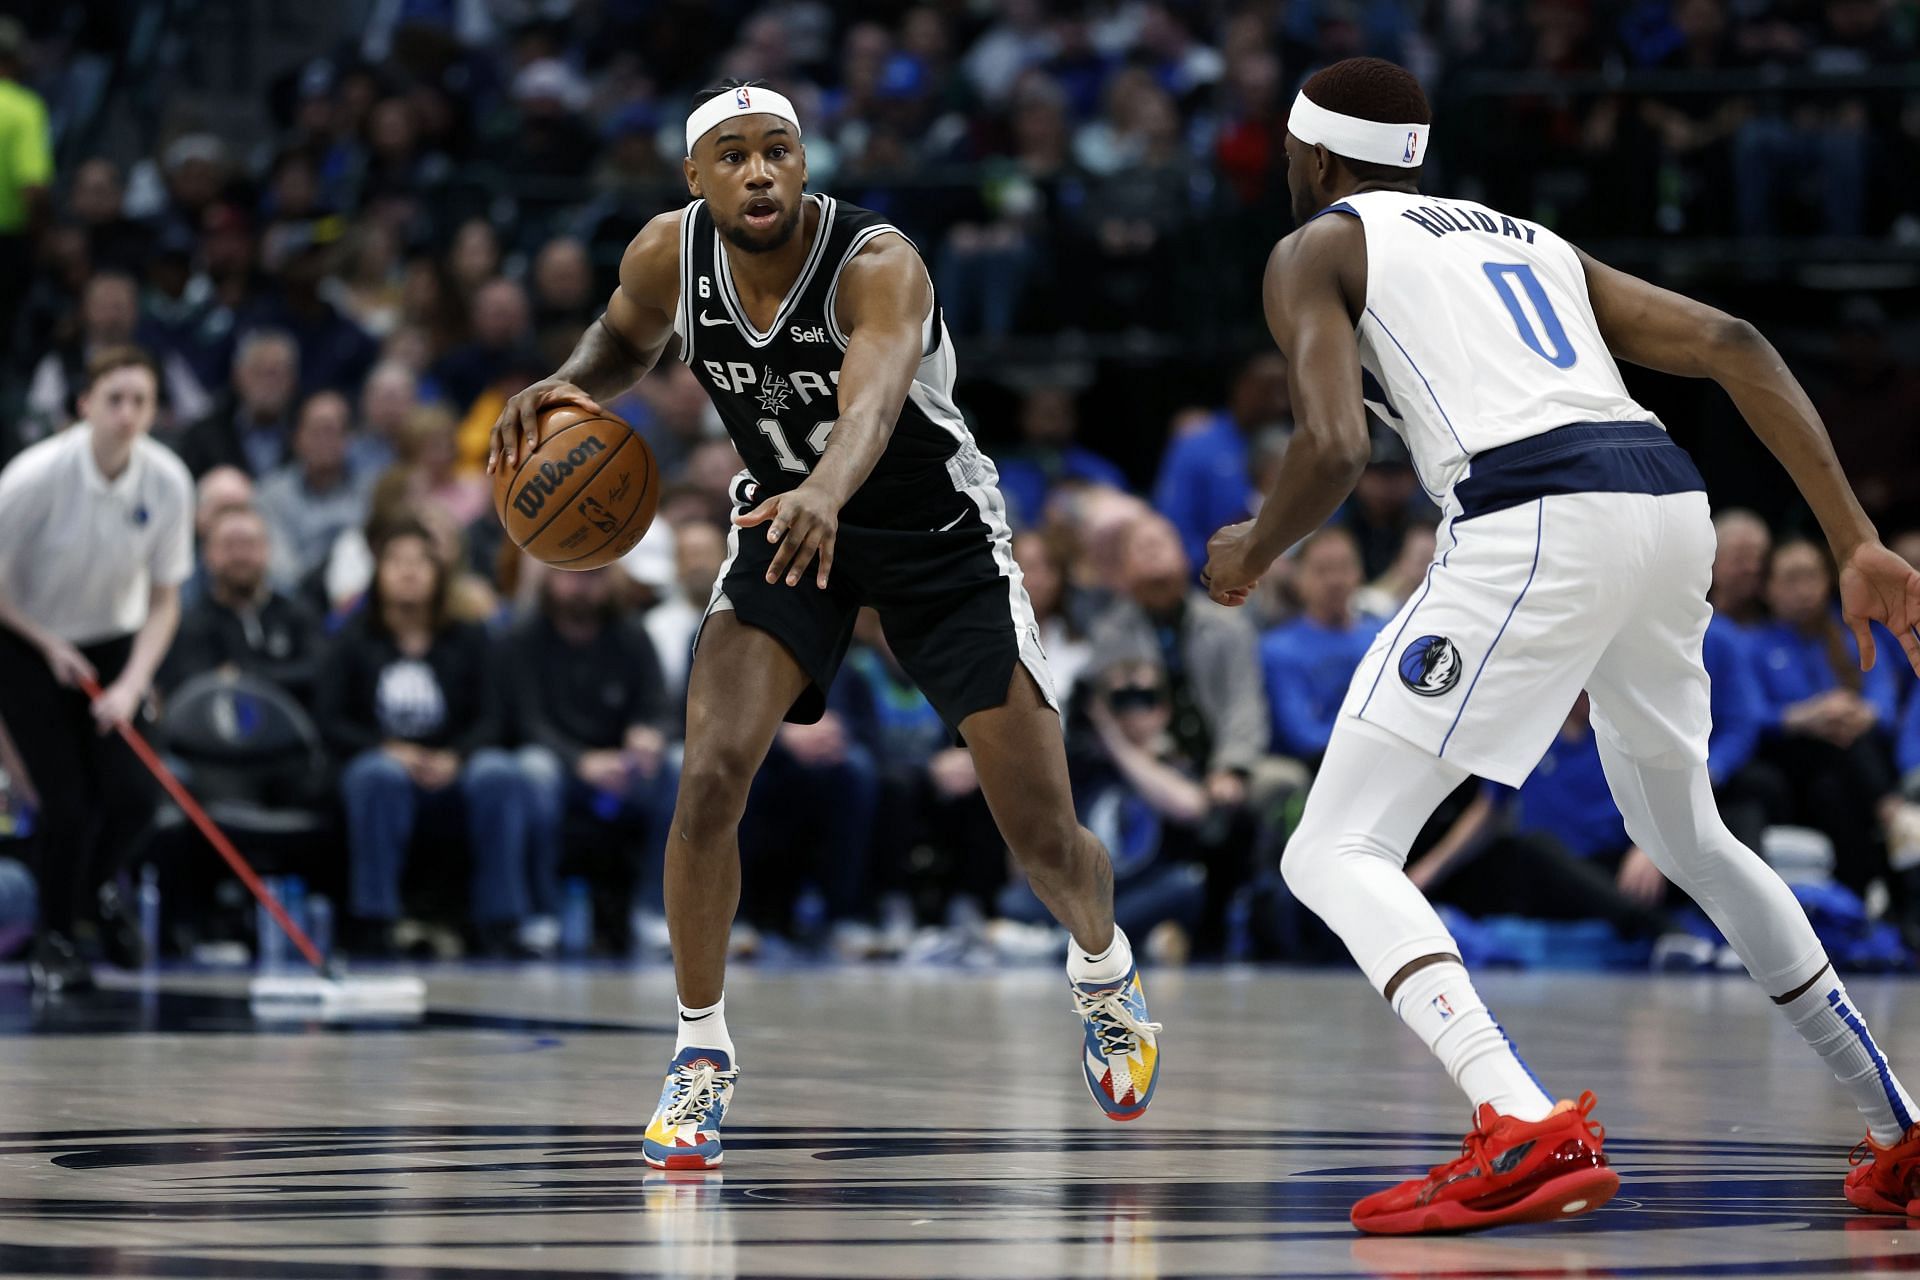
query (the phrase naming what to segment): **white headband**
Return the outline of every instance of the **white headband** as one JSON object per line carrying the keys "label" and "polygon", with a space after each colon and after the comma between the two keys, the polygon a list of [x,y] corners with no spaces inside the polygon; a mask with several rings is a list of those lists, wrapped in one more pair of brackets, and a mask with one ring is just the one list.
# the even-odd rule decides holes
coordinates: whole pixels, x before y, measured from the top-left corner
{"label": "white headband", "polygon": [[1356,160],[1396,167],[1415,168],[1423,163],[1431,125],[1410,123],[1399,124],[1366,120],[1331,111],[1316,104],[1302,92],[1296,96],[1288,120],[1287,130],[1304,143],[1324,145],[1335,154]]}
{"label": "white headband", "polygon": [[770,114],[791,123],[797,137],[800,132],[796,111],[788,98],[774,90],[757,86],[743,86],[719,94],[696,107],[686,120],[685,135],[686,152],[689,157],[698,140],[725,120],[738,116],[756,114]]}

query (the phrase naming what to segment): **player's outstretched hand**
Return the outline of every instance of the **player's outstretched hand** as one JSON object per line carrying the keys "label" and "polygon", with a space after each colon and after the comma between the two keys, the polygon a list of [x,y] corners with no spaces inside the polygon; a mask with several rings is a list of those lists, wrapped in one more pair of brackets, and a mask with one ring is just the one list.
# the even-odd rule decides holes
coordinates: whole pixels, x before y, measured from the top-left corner
{"label": "player's outstretched hand", "polygon": [[1200,578],[1213,601],[1236,608],[1245,603],[1260,579],[1271,566],[1271,558],[1263,556],[1254,545],[1254,521],[1250,520],[1220,529],[1208,542],[1209,558]]}
{"label": "player's outstretched hand", "polygon": [[1876,540],[1858,546],[1840,567],[1839,581],[1843,618],[1856,637],[1863,669],[1871,669],[1875,662],[1875,644],[1868,622],[1879,621],[1898,640],[1916,674],[1920,674],[1920,571]]}
{"label": "player's outstretched hand", "polygon": [[562,379],[548,378],[530,385],[507,400],[491,430],[486,469],[491,475],[502,462],[511,468],[522,454],[531,452],[537,445],[538,419],[541,411],[554,405],[564,403],[572,404],[589,414],[604,416],[605,412],[590,395],[577,386]]}
{"label": "player's outstretched hand", "polygon": [[823,590],[828,586],[837,535],[838,503],[818,490],[804,484],[796,489],[770,497],[751,510],[735,517],[734,523],[742,529],[767,524],[767,540],[777,545],[765,579],[771,585],[783,579],[788,587],[797,585],[817,557],[816,585]]}

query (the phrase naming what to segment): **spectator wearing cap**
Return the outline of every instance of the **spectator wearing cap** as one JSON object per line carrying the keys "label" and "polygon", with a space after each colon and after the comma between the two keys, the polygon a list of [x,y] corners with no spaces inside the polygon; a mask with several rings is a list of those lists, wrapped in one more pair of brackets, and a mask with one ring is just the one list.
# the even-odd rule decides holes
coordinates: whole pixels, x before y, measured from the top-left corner
{"label": "spectator wearing cap", "polygon": [[273,532],[275,554],[271,577],[279,590],[292,591],[324,563],[340,533],[365,524],[374,476],[353,470],[350,455],[350,407],[344,395],[327,390],[308,397],[301,405],[292,437],[290,460],[263,479],[258,486],[257,505]]}
{"label": "spectator wearing cap", "polygon": [[[76,417],[78,391],[85,385],[87,365],[98,352],[130,344],[137,331],[139,319],[138,289],[131,276],[102,272],[89,279],[82,296],[81,333],[76,341],[57,346],[36,365],[26,398],[26,412],[47,430],[58,430]],[[163,420],[170,422],[178,415],[196,417],[205,412],[210,401],[189,366],[175,354],[159,355]]]}
{"label": "spectator wearing cap", "polygon": [[1016,526],[1030,526],[1042,522],[1048,494],[1059,484],[1096,484],[1126,491],[1128,487],[1124,473],[1110,460],[1075,443],[1077,425],[1075,399],[1066,388],[1050,386],[1032,389],[1023,400],[1020,415],[1021,443],[999,460],[1000,484]]}
{"label": "spectator wearing cap", "polygon": [[[133,347],[96,351],[81,400],[82,421],[20,453],[0,474],[0,694],[0,717],[9,725],[41,799],[37,857],[42,930],[29,971],[36,985],[51,992],[85,988],[92,976],[71,943],[73,927],[83,916],[100,922],[111,960],[124,964],[138,959],[141,945],[123,900],[100,892],[139,849],[154,813],[156,794],[149,776],[112,728],[138,719],[180,619],[180,587],[192,569],[193,480],[176,456],[147,437],[157,410],[158,378],[150,359]],[[83,682],[98,679],[98,697],[83,692]]]}
{"label": "spectator wearing cap", "polygon": [[592,169],[599,147],[599,137],[580,115],[587,102],[589,88],[581,75],[557,59],[537,59],[522,68],[513,80],[512,95],[517,114],[516,129],[504,148],[503,167],[515,184],[516,195],[524,209],[540,212],[553,210],[570,201],[573,184]]}
{"label": "spectator wearing cap", "polygon": [[1362,582],[1358,547],[1350,533],[1338,526],[1327,526],[1305,540],[1297,552],[1293,583],[1302,605],[1301,615],[1269,632],[1262,641],[1261,653],[1271,718],[1271,747],[1276,752],[1315,766],[1324,752],[1355,670],[1381,627],[1381,619],[1359,615],[1353,602]]}
{"label": "spectator wearing cap", "polygon": [[191,226],[201,225],[205,215],[224,197],[228,181],[228,158],[226,145],[215,133],[194,132],[177,136],[162,152],[160,169],[164,183],[165,209],[153,211]]}
{"label": "spectator wearing cap", "polygon": [[184,608],[179,634],[161,670],[156,687],[169,694],[194,676],[218,670],[238,671],[272,683],[304,703],[311,703],[322,638],[320,619],[298,599],[273,589],[267,577],[273,542],[266,520],[255,509],[239,508],[224,511],[214,519],[201,545],[207,585],[202,598]]}
{"label": "spectator wearing cap", "polygon": [[26,39],[25,29],[16,18],[0,17],[0,334],[9,334],[32,273],[32,242],[49,210],[49,190],[54,177],[52,146],[46,106],[38,94],[21,82]]}
{"label": "spectator wearing cap", "polygon": [[230,390],[216,402],[213,412],[186,430],[176,448],[196,477],[217,466],[236,466],[258,481],[279,467],[287,458],[292,422],[292,412],[299,381],[300,350],[291,336],[281,331],[253,330],[244,335],[235,348]]}
{"label": "spectator wearing cap", "polygon": [[1226,407],[1215,412],[1188,414],[1178,421],[1160,468],[1153,505],[1177,527],[1186,558],[1195,572],[1206,563],[1208,539],[1220,528],[1247,519],[1258,501],[1251,477],[1249,443],[1266,428],[1290,423],[1290,406],[1285,358],[1271,352],[1249,360],[1235,375]]}

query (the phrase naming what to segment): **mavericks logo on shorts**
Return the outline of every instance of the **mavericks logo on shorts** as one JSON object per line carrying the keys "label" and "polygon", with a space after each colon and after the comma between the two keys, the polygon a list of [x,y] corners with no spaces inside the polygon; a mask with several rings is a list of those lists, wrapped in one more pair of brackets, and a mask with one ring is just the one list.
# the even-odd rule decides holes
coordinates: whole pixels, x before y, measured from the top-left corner
{"label": "mavericks logo on shorts", "polygon": [[1400,655],[1398,666],[1403,683],[1418,696],[1437,697],[1445,694],[1457,685],[1462,665],[1458,650],[1448,638],[1428,634],[1413,641]]}

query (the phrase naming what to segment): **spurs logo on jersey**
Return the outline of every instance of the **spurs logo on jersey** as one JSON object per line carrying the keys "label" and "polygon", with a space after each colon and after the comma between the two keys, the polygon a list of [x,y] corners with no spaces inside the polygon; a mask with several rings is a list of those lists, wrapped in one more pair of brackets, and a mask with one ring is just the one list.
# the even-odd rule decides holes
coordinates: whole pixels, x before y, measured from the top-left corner
{"label": "spurs logo on jersey", "polygon": [[[808,195],[818,219],[802,270],[765,331],[754,328],[734,284],[729,256],[703,200],[688,205],[681,230],[680,303],[675,325],[681,356],[707,390],[762,498],[801,484],[826,450],[837,413],[840,366],[849,340],[835,306],[845,266],[878,237],[899,233],[878,214],[822,196]],[[951,397],[954,363],[937,300],[923,323],[921,364],[886,450],[866,484],[842,513],[847,522],[912,529],[930,504],[949,510],[953,491],[976,483],[966,460],[979,455]]]}

